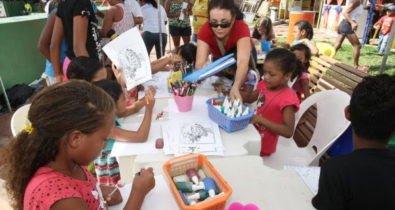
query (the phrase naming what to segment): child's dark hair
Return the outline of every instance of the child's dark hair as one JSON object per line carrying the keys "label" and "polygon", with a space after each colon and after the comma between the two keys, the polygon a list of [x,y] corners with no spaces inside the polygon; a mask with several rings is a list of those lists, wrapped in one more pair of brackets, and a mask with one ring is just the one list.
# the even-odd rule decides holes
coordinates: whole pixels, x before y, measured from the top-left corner
{"label": "child's dark hair", "polygon": [[290,48],[291,52],[297,51],[301,51],[304,52],[305,60],[306,58],[306,63],[302,63],[304,67],[304,72],[308,72],[308,69],[310,65],[311,55],[311,51],[309,47],[304,44],[299,44],[295,45]]}
{"label": "child's dark hair", "polygon": [[300,20],[296,22],[294,26],[297,26],[301,32],[302,31],[305,30],[306,35],[305,33],[306,38],[310,40],[312,39],[314,34],[312,25],[311,24],[311,23],[306,20],[302,19],[304,20]]}
{"label": "child's dark hair", "polygon": [[243,13],[241,12],[239,8],[234,2],[234,0],[210,0],[208,4],[208,16],[210,20],[210,12],[211,10],[216,8],[218,9],[222,9],[229,10],[231,13],[232,18],[234,18],[237,20],[242,20],[244,17]]}
{"label": "child's dark hair", "polygon": [[302,64],[297,58],[294,53],[286,49],[282,48],[277,48],[272,50],[267,54],[265,58],[265,62],[275,62],[276,66],[278,66],[279,69],[285,73],[292,73],[292,78],[291,76],[292,81],[295,78],[299,77],[302,73],[304,68]]}
{"label": "child's dark hair", "polygon": [[259,32],[259,29],[265,29],[265,37],[267,40],[265,41],[270,41],[270,40],[275,37],[272,37],[273,33],[273,30],[272,23],[271,19],[265,16],[264,16],[257,21],[256,25],[252,34],[252,38],[254,38],[260,40],[262,36]]}
{"label": "child's dark hair", "polygon": [[197,46],[193,43],[188,43],[179,47],[176,51],[178,53],[180,53],[183,58],[190,64],[194,64],[196,59]]}
{"label": "child's dark hair", "polygon": [[145,1],[147,3],[152,4],[153,7],[157,9],[158,7],[156,0],[142,0]]}
{"label": "child's dark hair", "polygon": [[350,114],[352,127],[356,135],[367,140],[377,141],[384,144],[387,144],[389,140],[395,133],[395,76],[383,75],[376,76],[365,77],[362,82],[357,85],[352,94],[350,104]]}
{"label": "child's dark hair", "polygon": [[93,84],[102,89],[108,94],[109,94],[114,101],[116,104],[121,94],[122,93],[123,93],[121,85],[117,82],[112,80],[101,80],[99,81],[93,83]]}
{"label": "child's dark hair", "polygon": [[99,70],[103,68],[103,65],[97,60],[89,57],[83,56],[78,56],[80,57],[75,57],[70,63],[67,69],[67,77],[70,79],[81,79],[86,81],[91,82],[95,75]]}
{"label": "child's dark hair", "polygon": [[36,95],[32,101],[28,114],[28,119],[31,123],[32,131],[30,132],[23,130],[13,139],[5,149],[3,157],[5,161],[6,188],[14,209],[23,209],[24,197],[25,190],[31,178],[39,168],[47,165],[50,161],[54,161],[61,147],[66,144],[67,136],[73,131],[78,130],[86,134],[91,134],[104,125],[110,114],[113,114],[115,110],[115,104],[108,95],[104,91],[85,81],[77,80],[62,83],[58,83],[45,89]]}

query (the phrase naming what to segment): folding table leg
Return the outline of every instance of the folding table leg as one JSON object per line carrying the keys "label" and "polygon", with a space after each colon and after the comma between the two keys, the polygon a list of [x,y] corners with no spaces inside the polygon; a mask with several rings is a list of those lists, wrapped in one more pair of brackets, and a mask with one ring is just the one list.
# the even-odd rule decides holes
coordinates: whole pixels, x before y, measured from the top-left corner
{"label": "folding table leg", "polygon": [[2,90],[4,94],[4,96],[9,112],[13,112],[12,111],[8,97],[7,92],[6,94],[6,90],[3,83],[1,76],[0,77],[0,83]]}

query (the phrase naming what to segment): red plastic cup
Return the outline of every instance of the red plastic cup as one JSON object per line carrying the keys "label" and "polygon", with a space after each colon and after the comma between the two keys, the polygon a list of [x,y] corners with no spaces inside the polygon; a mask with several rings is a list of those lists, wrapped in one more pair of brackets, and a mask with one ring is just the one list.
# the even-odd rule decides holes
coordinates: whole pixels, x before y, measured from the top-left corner
{"label": "red plastic cup", "polygon": [[189,96],[174,96],[175,101],[177,105],[178,110],[181,112],[187,112],[191,110],[192,109],[193,99],[193,95]]}

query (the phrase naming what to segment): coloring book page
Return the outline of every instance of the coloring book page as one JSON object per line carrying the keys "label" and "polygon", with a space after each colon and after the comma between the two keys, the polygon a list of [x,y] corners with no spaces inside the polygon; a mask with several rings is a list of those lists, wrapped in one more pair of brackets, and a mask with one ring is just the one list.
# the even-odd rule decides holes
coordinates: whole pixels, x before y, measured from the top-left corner
{"label": "coloring book page", "polygon": [[301,177],[305,183],[309,188],[314,195],[316,195],[318,191],[319,180],[320,172],[320,167],[310,166],[284,166],[284,168],[287,168],[295,170]]}
{"label": "coloring book page", "polygon": [[218,125],[210,121],[202,121],[199,119],[188,119],[188,121],[182,120],[170,120],[162,125],[162,129],[164,142],[164,149],[165,154],[173,154],[176,156],[192,153],[201,153],[207,155],[224,155],[222,142],[219,130]]}
{"label": "coloring book page", "polygon": [[146,89],[147,91],[148,86],[152,86],[154,87],[156,91],[155,98],[167,98],[173,95],[168,92],[167,83],[167,78],[169,77],[170,73],[171,72],[158,72],[152,75],[152,79],[142,84],[144,87],[144,91],[139,91],[139,98],[141,98],[145,96],[145,91]]}
{"label": "coloring book page", "polygon": [[136,86],[145,82],[152,78],[151,67],[150,61],[148,55],[144,42],[139,32],[137,27],[135,27],[123,33],[103,47],[103,49],[106,54],[110,59],[118,68],[122,69],[123,74],[123,78],[126,84],[127,89],[129,90]]}

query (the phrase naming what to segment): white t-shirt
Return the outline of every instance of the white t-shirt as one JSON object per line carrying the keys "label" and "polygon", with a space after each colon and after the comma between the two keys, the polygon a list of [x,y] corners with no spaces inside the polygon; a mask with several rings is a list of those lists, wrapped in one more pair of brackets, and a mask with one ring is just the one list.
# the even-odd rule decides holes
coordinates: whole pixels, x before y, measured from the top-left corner
{"label": "white t-shirt", "polygon": [[141,9],[139,3],[138,4],[136,0],[125,0],[125,1],[124,5],[130,9],[131,10],[134,17],[143,17]]}
{"label": "white t-shirt", "polygon": [[[158,13],[158,10],[151,5],[153,4],[149,4],[147,3],[141,7],[142,12],[144,20],[143,29],[143,31],[148,31],[152,33],[159,33]],[[162,33],[166,33],[166,30],[165,21],[167,21],[167,17],[165,9],[160,5],[159,6],[161,14],[161,25]]]}

